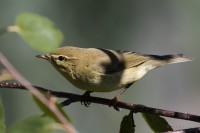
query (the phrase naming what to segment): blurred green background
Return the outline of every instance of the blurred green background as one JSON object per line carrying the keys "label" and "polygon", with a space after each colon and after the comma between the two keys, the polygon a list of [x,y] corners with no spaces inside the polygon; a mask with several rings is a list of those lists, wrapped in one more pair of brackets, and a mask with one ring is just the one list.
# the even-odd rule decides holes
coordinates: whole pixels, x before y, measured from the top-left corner
{"label": "blurred green background", "polygon": [[[200,109],[199,105],[200,97],[200,93],[199,84],[200,74],[199,70],[200,66],[199,58],[200,40],[200,0],[143,0],[128,0],[124,1],[104,0],[40,0],[29,1],[25,0],[0,0],[0,27],[13,25],[17,15],[25,11],[39,14],[47,17],[53,21],[56,25],[64,34],[65,40],[62,46],[67,45],[82,47],[94,47],[114,49],[129,50],[149,54],[159,54],[182,53],[194,58],[195,60],[191,62],[170,65],[151,71],[142,79],[134,84],[130,88],[120,99],[127,102],[165,109],[190,113],[200,115]],[[83,94],[83,91],[77,89],[64,79],[50,64],[45,61],[35,58],[35,55],[42,54],[28,46],[16,33],[8,33],[0,37],[0,49],[21,74],[31,82],[36,85],[55,90],[72,92],[74,93]],[[82,107],[80,103],[76,103],[64,108],[73,120],[75,126],[80,133],[115,133],[119,131],[121,118],[129,112],[125,110],[118,112],[106,106],[91,104],[90,108]],[[17,120],[25,118],[31,115],[41,114],[41,112],[34,103],[31,96],[28,92],[20,90],[0,89],[1,95],[5,107],[6,115],[6,123],[10,125]],[[196,123],[173,119],[167,119],[174,129],[179,129],[200,126]],[[139,113],[134,115],[137,133],[146,133],[151,131]],[[113,98],[118,92],[118,91],[106,94],[104,93],[95,93],[91,95],[109,98]]]}

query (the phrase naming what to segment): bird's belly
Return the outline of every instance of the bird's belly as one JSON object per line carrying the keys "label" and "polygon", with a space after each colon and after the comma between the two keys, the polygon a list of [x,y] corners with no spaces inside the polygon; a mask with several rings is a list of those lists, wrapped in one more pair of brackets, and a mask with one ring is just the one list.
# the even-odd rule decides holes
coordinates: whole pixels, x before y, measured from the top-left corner
{"label": "bird's belly", "polygon": [[131,82],[131,83],[136,81],[140,79],[148,72],[146,68],[137,67],[133,67],[133,68],[126,69],[123,74],[123,77],[121,81],[122,83],[127,84]]}
{"label": "bird's belly", "polygon": [[110,74],[105,74],[95,73],[95,72],[91,75],[87,75],[87,77],[81,76],[76,76],[76,78],[66,77],[73,85],[80,89],[89,91],[100,92],[108,92],[117,90],[125,87],[129,84],[134,82],[138,80],[146,74],[146,72],[145,70],[141,70],[139,71],[135,66],[134,68],[130,68],[123,71]]}
{"label": "bird's belly", "polygon": [[80,89],[89,91],[100,92],[108,92],[120,89],[121,88],[119,84],[120,82],[121,81],[117,79],[119,78],[113,78],[113,76],[107,75],[103,75],[94,77],[90,78],[85,79],[87,80],[80,78],[78,78],[74,80],[73,78],[73,80],[69,80],[73,85]]}

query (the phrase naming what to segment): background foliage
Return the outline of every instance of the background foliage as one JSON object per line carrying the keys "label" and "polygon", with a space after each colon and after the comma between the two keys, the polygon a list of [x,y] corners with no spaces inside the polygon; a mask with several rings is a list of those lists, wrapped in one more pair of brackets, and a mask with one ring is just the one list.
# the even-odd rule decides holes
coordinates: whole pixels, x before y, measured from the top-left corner
{"label": "background foliage", "polygon": [[[25,11],[38,13],[51,19],[64,34],[65,41],[62,46],[66,45],[70,45],[82,47],[97,47],[115,49],[130,50],[143,53],[156,54],[183,53],[196,59],[191,62],[167,66],[153,71],[149,73],[141,80],[134,85],[122,96],[122,100],[134,103],[143,104],[149,106],[167,109],[197,114],[199,114],[200,110],[198,106],[200,100],[199,95],[200,91],[199,86],[199,68],[200,64],[199,59],[199,43],[200,19],[199,15],[200,9],[200,0],[194,0],[189,1],[185,0],[169,0],[161,1],[157,0],[141,1],[134,1],[130,0],[124,1],[98,1],[88,0],[84,1],[78,0],[55,1],[51,0],[42,0],[28,1],[22,0],[14,1],[8,0],[6,1],[0,0],[0,27],[11,25],[15,23],[15,19],[18,14]],[[51,65],[44,61],[35,58],[35,55],[42,54],[34,50],[16,34],[9,33],[0,37],[0,49],[19,71],[23,75],[32,83],[50,89],[64,90],[76,93],[82,94],[83,92],[77,89],[67,82]],[[129,112],[125,111],[118,112],[105,106],[92,104],[89,109],[77,103],[65,108],[73,120],[75,126],[81,133],[94,132],[118,132],[120,127],[120,122],[123,116]],[[0,90],[5,109],[6,117],[6,123],[9,125],[17,120],[33,115],[41,113],[32,100],[31,95],[24,91],[6,90]],[[152,132],[138,113],[135,117],[136,132]],[[168,119],[170,125],[174,125],[174,129],[184,128],[197,126],[197,123]],[[92,94],[104,97],[111,98],[118,92],[108,93],[109,94],[100,93]]]}

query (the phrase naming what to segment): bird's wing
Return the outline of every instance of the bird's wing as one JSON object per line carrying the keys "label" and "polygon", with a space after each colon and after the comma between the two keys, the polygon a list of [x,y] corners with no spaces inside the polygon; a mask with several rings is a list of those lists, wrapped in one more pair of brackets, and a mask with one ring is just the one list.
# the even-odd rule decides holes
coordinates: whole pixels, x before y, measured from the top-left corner
{"label": "bird's wing", "polygon": [[[150,59],[149,58],[149,57],[138,53],[126,51],[119,51],[104,49],[95,49],[97,50],[101,50],[96,53],[99,53],[95,60],[92,64],[92,69],[100,73],[107,74],[111,74],[117,72],[124,71],[122,70],[127,69],[129,68],[138,66],[143,63]],[[95,58],[94,56],[93,58]]]}
{"label": "bird's wing", "polygon": [[122,57],[123,58],[124,58],[126,66],[126,68],[129,68],[138,66],[142,64],[150,59],[150,56],[141,54],[139,53],[127,51],[123,51],[119,50],[117,51]]}

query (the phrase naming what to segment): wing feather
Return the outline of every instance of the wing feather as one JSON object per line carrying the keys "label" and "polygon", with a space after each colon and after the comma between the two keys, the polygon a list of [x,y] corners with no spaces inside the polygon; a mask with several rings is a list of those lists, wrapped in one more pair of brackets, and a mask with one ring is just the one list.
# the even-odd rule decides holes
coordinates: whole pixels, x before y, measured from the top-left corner
{"label": "wing feather", "polygon": [[123,71],[125,69],[131,68],[132,67],[136,67],[141,64],[149,60],[149,57],[138,53],[127,51],[119,51],[104,49],[95,49],[100,51],[97,52],[102,54],[98,54],[98,57],[96,57],[95,61],[92,66],[92,68],[96,71],[100,73],[106,74],[110,74]]}

